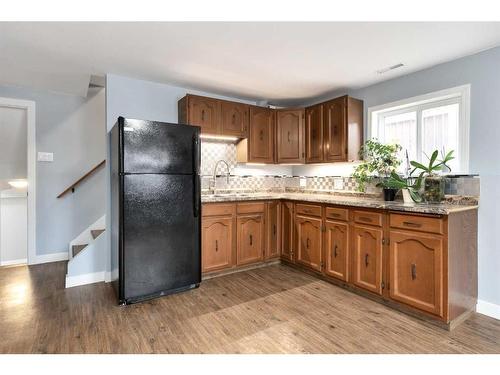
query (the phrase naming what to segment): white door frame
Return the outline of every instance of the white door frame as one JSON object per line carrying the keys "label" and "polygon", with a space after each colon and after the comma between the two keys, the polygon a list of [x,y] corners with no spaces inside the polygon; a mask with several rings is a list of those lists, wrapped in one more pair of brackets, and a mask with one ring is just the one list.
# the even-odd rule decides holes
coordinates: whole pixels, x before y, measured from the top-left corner
{"label": "white door frame", "polygon": [[35,264],[37,259],[36,252],[36,131],[35,127],[36,119],[36,105],[34,101],[14,99],[10,98],[0,97],[0,107],[25,109],[27,114],[27,170],[28,192],[27,196],[28,216],[28,221],[27,225],[28,231],[27,236],[28,252],[27,256],[28,264]]}

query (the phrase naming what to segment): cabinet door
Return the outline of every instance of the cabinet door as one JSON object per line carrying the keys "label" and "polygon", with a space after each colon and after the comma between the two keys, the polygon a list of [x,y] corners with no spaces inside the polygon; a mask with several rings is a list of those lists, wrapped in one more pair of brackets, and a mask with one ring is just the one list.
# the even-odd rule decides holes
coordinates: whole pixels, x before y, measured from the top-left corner
{"label": "cabinet door", "polygon": [[261,261],[264,259],[264,235],[265,231],[264,224],[264,214],[249,214],[247,215],[241,215],[237,217],[237,265],[241,265]]}
{"label": "cabinet door", "polygon": [[248,162],[270,163],[274,163],[274,111],[267,108],[255,107],[251,106],[250,109],[249,131],[248,148]]}
{"label": "cabinet door", "polygon": [[226,101],[221,101],[221,132],[223,135],[236,136],[242,138],[247,137],[247,133],[249,118],[249,106],[245,104]]}
{"label": "cabinet door", "polygon": [[202,222],[202,272],[206,272],[218,270],[230,267],[233,265],[232,256],[233,232],[234,234],[233,219],[230,215],[223,217],[203,217]]}
{"label": "cabinet door", "polygon": [[219,126],[220,118],[220,102],[215,99],[198,96],[188,96],[188,121],[190,125],[201,126],[201,133],[216,134],[220,132]]}
{"label": "cabinet door", "polygon": [[268,202],[267,211],[267,239],[266,254],[266,258],[272,258],[279,257],[280,253],[280,205],[279,201]]}
{"label": "cabinet door", "polygon": [[313,218],[296,215],[297,239],[297,262],[305,265],[320,272],[322,268],[321,256],[322,252],[322,238],[321,234],[322,220],[318,218]]}
{"label": "cabinet door", "polygon": [[324,160],[323,149],[323,144],[324,140],[323,133],[323,105],[317,105],[312,107],[307,108],[305,113],[306,115],[306,163],[312,163],[321,162]]}
{"label": "cabinet door", "polygon": [[294,244],[295,246],[294,237],[294,206],[292,202],[282,202],[281,207],[281,257],[289,261],[293,262],[295,257],[294,256]]}
{"label": "cabinet door", "polygon": [[346,107],[347,106],[346,97],[341,97],[324,104],[324,110],[325,154],[325,161],[342,161],[346,160],[347,156],[346,130],[347,126]]}
{"label": "cabinet door", "polygon": [[381,285],[382,279],[382,240],[383,234],[382,229],[378,228],[354,224],[352,227],[353,237],[352,245],[353,257],[353,275],[352,282],[357,286],[378,294],[382,294],[382,289]]}
{"label": "cabinet door", "polygon": [[278,110],[276,113],[277,135],[277,163],[303,163],[305,159],[304,144],[304,112],[303,108],[298,110]]}
{"label": "cabinet door", "polygon": [[442,291],[443,279],[443,241],[441,236],[408,231],[400,231],[390,230],[390,297],[393,299],[437,315],[442,316],[443,312],[443,295]]}
{"label": "cabinet door", "polygon": [[326,219],[325,224],[326,229],[325,234],[324,248],[325,260],[324,262],[325,266],[324,272],[328,275],[344,281],[348,281],[349,247],[349,225],[346,223],[327,220]]}

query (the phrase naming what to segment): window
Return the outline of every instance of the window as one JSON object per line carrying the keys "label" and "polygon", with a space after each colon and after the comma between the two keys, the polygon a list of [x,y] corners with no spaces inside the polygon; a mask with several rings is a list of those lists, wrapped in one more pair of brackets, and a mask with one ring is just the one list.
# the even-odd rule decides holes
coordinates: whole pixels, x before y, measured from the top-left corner
{"label": "window", "polygon": [[427,162],[427,158],[434,150],[447,151],[454,150],[455,159],[449,163],[453,173],[467,173],[468,169],[469,97],[470,86],[467,85],[422,96],[382,106],[369,108],[369,137],[376,138],[384,143],[398,143],[403,147],[400,157],[404,160],[407,153],[410,160],[416,160],[420,162]]}

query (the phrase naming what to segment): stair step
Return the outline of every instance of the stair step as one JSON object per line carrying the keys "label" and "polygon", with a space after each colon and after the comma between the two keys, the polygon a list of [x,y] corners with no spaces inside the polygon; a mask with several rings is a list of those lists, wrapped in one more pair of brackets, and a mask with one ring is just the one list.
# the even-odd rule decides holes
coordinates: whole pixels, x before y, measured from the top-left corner
{"label": "stair step", "polygon": [[89,245],[87,244],[84,244],[80,245],[73,245],[72,248],[73,257],[74,257],[86,247]]}
{"label": "stair step", "polygon": [[95,239],[106,230],[104,229],[97,229],[95,230],[91,230],[91,234],[93,238],[94,239]]}

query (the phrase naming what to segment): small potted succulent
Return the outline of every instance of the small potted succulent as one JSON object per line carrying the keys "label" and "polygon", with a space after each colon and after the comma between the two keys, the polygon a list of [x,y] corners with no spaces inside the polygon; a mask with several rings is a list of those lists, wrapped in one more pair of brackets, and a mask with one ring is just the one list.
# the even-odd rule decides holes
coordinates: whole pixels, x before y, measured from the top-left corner
{"label": "small potted succulent", "polygon": [[411,173],[412,174],[416,171],[421,171],[418,178],[423,178],[424,182],[424,188],[423,197],[426,202],[431,203],[440,203],[444,197],[445,182],[443,176],[436,173],[446,168],[451,170],[447,164],[450,161],[454,159],[453,150],[447,153],[443,151],[441,160],[438,160],[439,151],[435,150],[429,158],[428,156],[429,162],[427,166],[415,161],[411,161],[410,163],[414,168]]}
{"label": "small potted succulent", "polygon": [[389,179],[391,175],[400,165],[401,161],[398,157],[398,153],[403,148],[398,144],[383,144],[374,139],[365,142],[360,151],[359,154],[364,161],[356,167],[352,175],[358,184],[358,191],[366,192],[366,185],[375,181],[379,187],[384,187],[384,200],[393,200],[398,189],[384,183]]}

